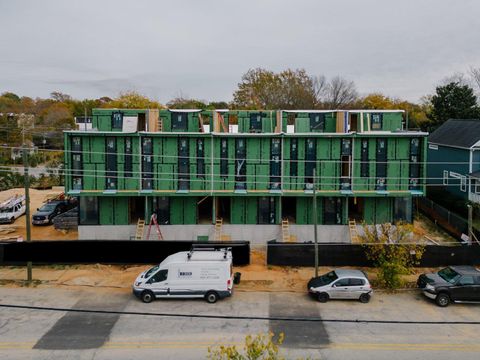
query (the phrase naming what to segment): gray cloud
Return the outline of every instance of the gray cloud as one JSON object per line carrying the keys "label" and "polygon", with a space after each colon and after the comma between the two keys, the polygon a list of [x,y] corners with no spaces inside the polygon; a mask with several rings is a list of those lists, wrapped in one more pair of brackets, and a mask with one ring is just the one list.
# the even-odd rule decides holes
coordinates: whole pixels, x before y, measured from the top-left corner
{"label": "gray cloud", "polygon": [[362,0],[325,1],[315,0],[261,0],[227,1],[223,0],[105,1],[86,0],[77,2],[56,0],[36,1],[0,1],[0,91],[13,91],[21,95],[48,96],[51,91],[62,91],[77,97],[115,96],[121,91],[134,89],[165,102],[180,92],[200,99],[229,100],[242,74],[252,67],[263,67],[277,71],[287,68],[304,68],[312,75],[323,74],[330,77],[338,74],[355,81],[361,93],[377,91],[415,101],[421,96],[433,91],[435,84],[450,74],[466,70],[471,66],[480,66],[480,47],[476,46],[480,29],[480,2],[473,0],[454,1],[446,0]]}

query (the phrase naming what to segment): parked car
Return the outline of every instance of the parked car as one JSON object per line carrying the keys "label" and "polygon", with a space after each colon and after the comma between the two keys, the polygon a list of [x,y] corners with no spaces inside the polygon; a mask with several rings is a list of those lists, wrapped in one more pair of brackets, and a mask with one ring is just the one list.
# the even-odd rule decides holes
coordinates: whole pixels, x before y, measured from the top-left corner
{"label": "parked car", "polygon": [[325,302],[331,299],[357,299],[363,303],[368,303],[373,292],[371,286],[365,273],[359,270],[337,269],[321,276],[312,278],[308,283],[307,287],[308,293],[321,302]]}
{"label": "parked car", "polygon": [[45,203],[41,208],[38,208],[36,213],[33,214],[32,219],[32,225],[52,224],[53,218],[75,207],[76,203],[75,201],[65,200],[56,200]]}
{"label": "parked car", "polygon": [[0,224],[8,223],[12,223],[19,217],[24,214],[25,214],[26,208],[25,200],[25,196],[15,195],[9,199],[4,202],[0,204]]}
{"label": "parked car", "polygon": [[231,296],[233,288],[232,259],[231,249],[217,249],[193,249],[189,252],[180,252],[169,256],[158,265],[143,272],[136,278],[132,288],[134,295],[140,298],[143,302],[148,303],[157,298],[203,298],[209,303],[215,303],[218,299]]}
{"label": "parked car", "polygon": [[448,306],[451,302],[480,302],[480,270],[472,266],[449,266],[435,273],[424,274],[420,275],[417,281],[418,286],[426,297],[435,301],[438,306],[444,307]]}

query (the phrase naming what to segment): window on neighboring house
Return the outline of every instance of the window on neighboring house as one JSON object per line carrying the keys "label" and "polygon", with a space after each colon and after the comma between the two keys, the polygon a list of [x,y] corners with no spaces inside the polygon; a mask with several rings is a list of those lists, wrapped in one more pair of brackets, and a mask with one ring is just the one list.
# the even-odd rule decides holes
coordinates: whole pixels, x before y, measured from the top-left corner
{"label": "window on neighboring house", "polygon": [[474,186],[474,191],[476,194],[480,194],[480,179],[476,179],[475,181],[474,179],[475,188]]}
{"label": "window on neighboring house", "polygon": [[132,177],[132,139],[130,138],[125,138],[125,159],[124,176],[130,178],[128,177]]}
{"label": "window on neighboring house", "polygon": [[449,172],[446,170],[444,170],[443,173],[443,185],[448,185]]}
{"label": "window on neighboring house", "polygon": [[382,130],[383,116],[383,114],[379,113],[372,113],[371,116],[371,121],[370,125],[371,130]]}
{"label": "window on neighboring house", "polygon": [[466,176],[461,176],[460,181],[460,189],[462,192],[466,192],[467,183]]}
{"label": "window on neighboring house", "polygon": [[112,129],[122,129],[123,125],[123,113],[121,112],[113,112],[112,114],[111,121],[111,125]]}

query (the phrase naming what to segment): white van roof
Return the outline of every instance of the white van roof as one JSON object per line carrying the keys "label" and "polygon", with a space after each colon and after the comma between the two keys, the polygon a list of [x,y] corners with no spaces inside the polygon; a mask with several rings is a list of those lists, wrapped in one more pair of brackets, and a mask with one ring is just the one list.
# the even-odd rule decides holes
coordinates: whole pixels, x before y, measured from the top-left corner
{"label": "white van roof", "polygon": [[176,253],[169,256],[161,263],[162,267],[164,265],[175,263],[200,262],[225,261],[232,260],[232,254],[230,250],[226,251],[222,249],[217,251],[215,250],[196,250],[181,252]]}

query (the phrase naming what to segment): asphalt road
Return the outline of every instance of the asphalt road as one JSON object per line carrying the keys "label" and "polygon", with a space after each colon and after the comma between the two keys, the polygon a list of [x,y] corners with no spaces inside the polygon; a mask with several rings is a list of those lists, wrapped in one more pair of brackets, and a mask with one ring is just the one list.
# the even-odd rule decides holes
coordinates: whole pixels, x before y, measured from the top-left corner
{"label": "asphalt road", "polygon": [[[285,341],[281,349],[286,358],[310,357],[316,359],[450,359],[455,356],[464,359],[478,359],[480,355],[478,336],[480,324],[448,324],[448,322],[480,322],[480,304],[454,304],[447,308],[439,308],[416,292],[393,294],[376,293],[369,304],[362,304],[356,301],[333,301],[323,304],[317,303],[304,294],[286,293],[236,292],[233,297],[212,305],[200,300],[160,300],[145,305],[124,290],[87,288],[83,290],[51,288],[0,288],[0,305],[12,305],[79,310],[110,311],[106,313],[5,307],[0,306],[0,359],[148,359],[201,359],[206,357],[208,347],[229,344],[241,346],[245,335],[269,332],[285,333]],[[195,315],[257,317],[261,319],[248,319],[165,317],[152,315],[157,313]],[[277,317],[317,318],[321,321],[311,322],[282,320]],[[358,322],[343,322],[337,320],[358,320]],[[394,323],[394,321],[410,321],[414,323]],[[439,322],[435,324],[424,324],[420,322]]]}

